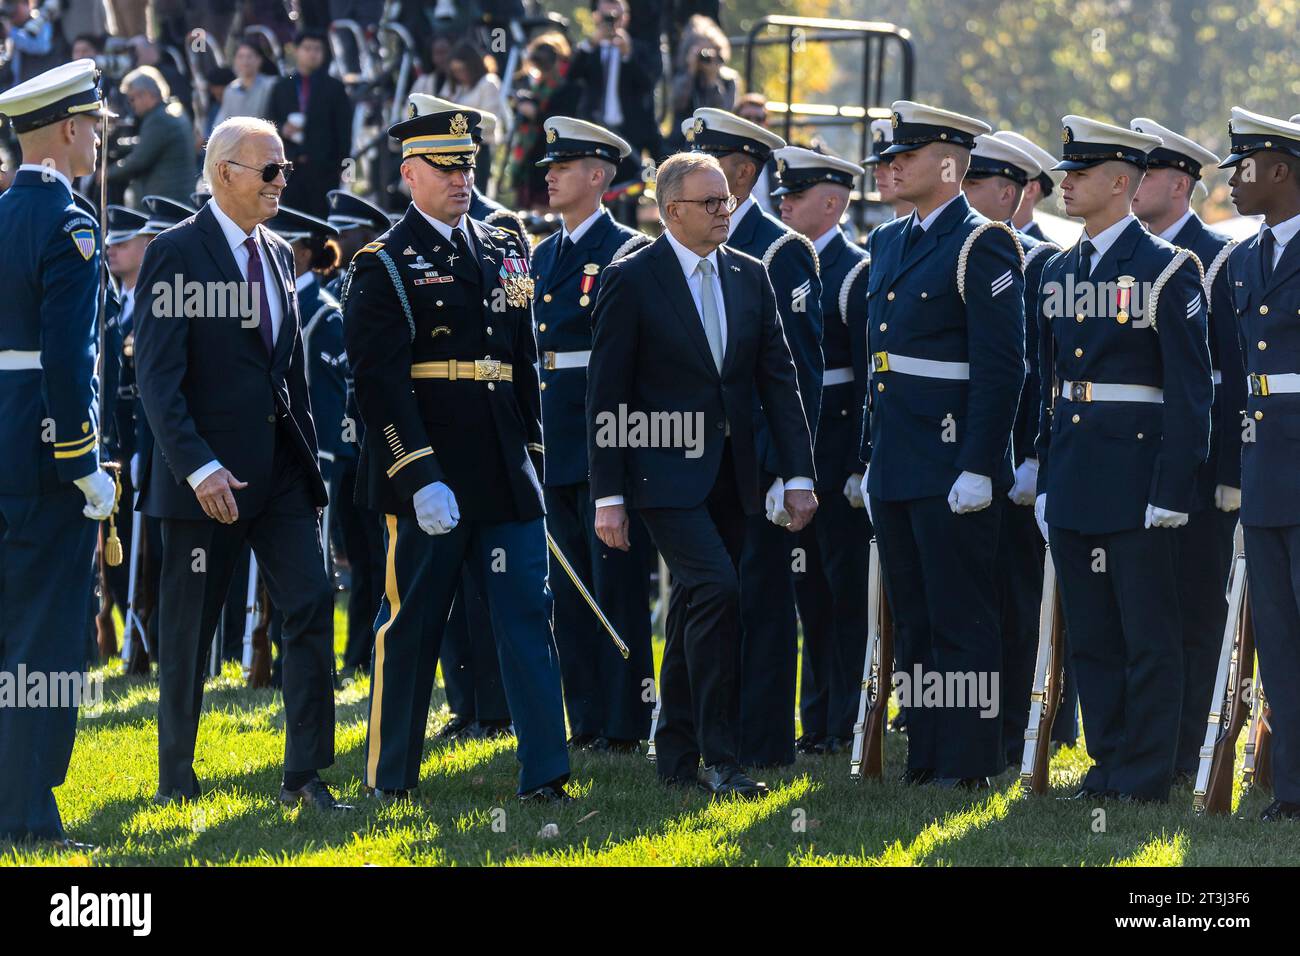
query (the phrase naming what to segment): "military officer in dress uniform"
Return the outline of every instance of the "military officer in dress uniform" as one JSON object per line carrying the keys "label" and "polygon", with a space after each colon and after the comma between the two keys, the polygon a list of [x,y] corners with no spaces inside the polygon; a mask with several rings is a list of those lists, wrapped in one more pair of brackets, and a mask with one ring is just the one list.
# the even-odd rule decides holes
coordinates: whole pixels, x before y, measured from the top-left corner
{"label": "military officer in dress uniform", "polygon": [[[99,464],[98,399],[95,380],[100,269],[98,225],[74,203],[71,180],[95,171],[99,119],[106,111],[94,62],[84,58],[41,74],[0,95],[0,110],[17,133],[25,161],[0,199],[0,227],[8,242],[0,263],[0,287],[5,290],[6,308],[0,312],[0,447],[5,463],[0,475],[0,672],[11,675],[43,673],[52,682],[83,671],[97,522],[109,516],[115,504],[115,481]],[[75,737],[77,701],[55,706],[0,706],[0,838],[66,841],[53,789],[63,784]]]}
{"label": "military officer in dress uniform", "polygon": [[1199,469],[1188,523],[1175,531],[1177,572],[1182,623],[1184,675],[1183,704],[1175,773],[1179,782],[1192,783],[1197,768],[1227,613],[1226,587],[1240,505],[1241,415],[1246,403],[1245,374],[1223,374],[1223,368],[1236,369],[1242,365],[1224,264],[1237,242],[1207,227],[1189,205],[1205,171],[1216,168],[1219,157],[1194,141],[1144,117],[1130,122],[1131,129],[1161,137],[1163,143],[1148,155],[1148,169],[1133,200],[1133,210],[1150,232],[1179,248],[1192,250],[1205,268],[1203,289],[1208,303],[1208,338],[1215,391],[1210,424],[1209,456]]}
{"label": "military officer in dress uniform", "polygon": [[[1241,475],[1241,521],[1244,532],[1251,607],[1263,685],[1271,710],[1274,802],[1261,814],[1264,821],[1300,820],[1300,656],[1300,469],[1300,334],[1300,184],[1300,125],[1233,107],[1230,121],[1231,155],[1220,165],[1233,170],[1229,185],[1239,214],[1264,216],[1259,233],[1235,247],[1227,261],[1227,286],[1240,338],[1249,394],[1243,428]],[[1223,365],[1224,378],[1243,371]]]}
{"label": "military officer in dress uniform", "polygon": [[797,604],[803,629],[800,707],[801,731],[796,749],[809,753],[838,753],[852,740],[867,629],[866,582],[870,524],[861,500],[858,451],[866,376],[865,307],[869,260],[864,249],[848,241],[839,225],[861,167],[850,161],[789,145],[775,151],[777,185],[772,194],[785,225],[811,240],[819,259],[822,296],[824,370],[820,419],[815,446],[818,499],[823,502],[819,515],[800,533],[799,544],[807,557],[807,571],[795,575]]}
{"label": "military officer in dress uniform", "polygon": [[1085,220],[1084,234],[1076,246],[1052,257],[1044,269],[1039,304],[1041,380],[1036,517],[1051,546],[1082,706],[1087,747],[1094,762],[1076,796],[1081,799],[1115,796],[1140,801],[1167,800],[1178,739],[1183,679],[1174,529],[1188,523],[1198,468],[1207,455],[1212,391],[1201,265],[1192,252],[1177,249],[1147,231],[1131,212],[1131,201],[1159,137],[1069,114],[1063,120],[1063,197],[1067,213]]}
{"label": "military officer in dress uniform", "polygon": [[636,515],[631,516],[633,549],[626,552],[607,547],[596,537],[586,462],[586,369],[591,347],[593,310],[600,274],[606,265],[650,241],[646,236],[616,222],[600,201],[621,161],[632,153],[630,145],[609,130],[584,120],[558,116],[545,120],[546,154],[538,163],[545,168],[551,210],[563,218],[563,227],[540,243],[531,262],[537,297],[534,306],[541,372],[543,431],[547,441],[545,484],[548,530],[632,653],[625,662],[596,616],[563,574],[553,575],[556,638],[560,653],[572,746],[633,753],[649,731],[654,673],[644,563],[647,534]]}
{"label": "military officer in dress uniform", "polygon": [[896,625],[896,672],[907,677],[908,766],[904,782],[980,788],[1005,767],[997,705],[980,706],[977,693],[946,695],[937,708],[920,691],[936,675],[947,685],[983,683],[990,692],[1002,664],[994,569],[1001,499],[1012,485],[1010,439],[1024,376],[1023,255],[1013,228],[972,211],[960,187],[977,136],[991,131],[982,121],[909,101],[894,102],[894,143],[885,150],[899,195],[917,206],[907,218],[880,226],[869,236],[868,339],[873,371],[869,393],[869,438],[860,451],[868,465],[863,480],[880,550],[887,592]]}
{"label": "military officer in dress uniform", "polygon": [[990,135],[1029,155],[1040,167],[1040,173],[1030,179],[1025,185],[1021,202],[1011,219],[1011,223],[1016,229],[1038,241],[1045,241],[1047,237],[1033,217],[1035,209],[1054,192],[1059,179],[1063,174],[1059,173],[1053,174],[1056,158],[1049,152],[1019,133],[1003,130]]}
{"label": "military officer in dress uniform", "polygon": [[[767,515],[748,515],[740,575],[742,625],[740,679],[740,762],[757,767],[781,766],[794,763],[796,670],[798,653],[793,574],[799,546],[784,529],[788,518],[781,506],[785,491],[766,424],[756,401],[756,439],[763,488],[767,489]],[[728,247],[762,260],[774,289],[785,334],[795,362],[809,432],[816,435],[824,366],[822,351],[822,292],[817,255],[812,242],[758,207],[751,193],[758,174],[773,151],[786,145],[783,139],[765,128],[720,109],[700,108],[681,127],[691,150],[717,156],[738,204],[730,216]]]}
{"label": "military officer in dress uniform", "polygon": [[889,163],[883,160],[883,152],[892,144],[893,126],[891,119],[874,119],[870,125],[872,140],[872,151],[863,161],[863,165],[871,169],[877,192],[881,202],[888,204],[892,210],[895,218],[900,218],[909,214],[913,207],[911,203],[898,197],[894,187],[892,170]]}
{"label": "military officer in dress uniform", "polygon": [[[348,635],[343,657],[343,672],[368,671],[373,645],[373,623],[383,590],[384,565],[383,520],[379,514],[357,504],[355,500],[358,444],[361,436],[360,414],[356,406],[351,373],[344,354],[345,420],[349,427],[338,448],[329,491],[335,526],[339,528],[350,570],[348,602]],[[327,194],[329,209],[328,222],[339,232],[333,241],[338,250],[339,274],[325,285],[325,290],[337,300],[346,266],[360,249],[391,227],[391,221],[383,210],[364,199],[343,190],[334,190]]]}
{"label": "military officer in dress uniform", "polygon": [[343,288],[345,340],[365,432],[359,465],[358,502],[385,514],[386,588],[376,623],[365,784],[390,796],[405,796],[418,784],[422,747],[442,634],[463,566],[468,566],[486,596],[500,653],[504,683],[519,740],[521,798],[562,801],[569,771],[559,665],[551,628],[541,479],[543,455],[535,343],[530,312],[531,284],[519,239],[467,217],[476,146],[470,132],[480,117],[467,109],[426,113],[413,99],[409,118],[388,131],[403,147],[402,175],[414,199],[403,219],[354,258]]}

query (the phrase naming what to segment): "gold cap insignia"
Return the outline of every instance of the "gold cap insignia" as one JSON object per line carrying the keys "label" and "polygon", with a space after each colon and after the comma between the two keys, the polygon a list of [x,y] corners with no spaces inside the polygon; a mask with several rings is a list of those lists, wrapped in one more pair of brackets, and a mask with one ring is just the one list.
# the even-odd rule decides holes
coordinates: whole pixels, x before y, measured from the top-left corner
{"label": "gold cap insignia", "polygon": [[786,168],[786,161],[783,159],[778,159],[777,168],[778,176],[784,176]]}
{"label": "gold cap insignia", "polygon": [[593,263],[588,263],[583,266],[583,273],[586,275],[596,275],[600,272],[598,264]]}
{"label": "gold cap insignia", "polygon": [[1066,125],[1062,130],[1062,142],[1067,144],[1073,141],[1073,137],[1071,129]]}
{"label": "gold cap insignia", "polygon": [[454,136],[463,136],[467,134],[469,127],[467,117],[461,113],[456,113],[453,117],[450,124],[450,134]]}
{"label": "gold cap insignia", "polygon": [[419,115],[418,108],[415,102],[408,102],[407,119],[415,119]]}
{"label": "gold cap insignia", "polygon": [[554,127],[546,127],[546,141],[548,144],[553,143],[558,139],[558,135]]}
{"label": "gold cap insignia", "polygon": [[891,116],[891,124],[892,128],[897,128],[902,120],[901,114],[897,112],[893,112]]}
{"label": "gold cap insignia", "polygon": [[703,133],[706,127],[704,120],[701,118],[695,118],[692,130],[695,134]]}

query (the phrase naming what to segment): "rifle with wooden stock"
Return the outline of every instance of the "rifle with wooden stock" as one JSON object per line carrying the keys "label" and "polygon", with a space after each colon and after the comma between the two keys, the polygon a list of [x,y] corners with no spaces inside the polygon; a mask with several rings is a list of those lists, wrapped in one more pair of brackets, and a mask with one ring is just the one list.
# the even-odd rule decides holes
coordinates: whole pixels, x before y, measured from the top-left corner
{"label": "rifle with wooden stock", "polygon": [[1271,732],[1271,712],[1262,682],[1262,676],[1257,674],[1254,686],[1253,700],[1243,757],[1242,784],[1243,796],[1257,786],[1271,789],[1272,783],[1270,754]]}
{"label": "rifle with wooden stock", "polygon": [[265,688],[271,685],[272,651],[269,639],[270,605],[269,596],[264,582],[260,581],[257,559],[250,549],[245,611],[245,627],[243,645],[243,663],[247,686],[251,688]]}
{"label": "rifle with wooden stock", "polygon": [[1228,594],[1228,611],[1205,737],[1201,750],[1194,791],[1194,809],[1200,814],[1225,814],[1231,811],[1236,744],[1239,735],[1248,718],[1254,699],[1254,633],[1248,598],[1246,562],[1242,548],[1238,544],[1229,579]]}
{"label": "rifle with wooden stock", "polygon": [[861,686],[860,700],[851,753],[850,777],[856,782],[866,778],[879,779],[883,772],[883,742],[888,716],[888,703],[891,695],[894,652],[894,625],[884,585],[877,542],[874,537],[870,542],[868,576],[868,633]]}
{"label": "rifle with wooden stock", "polygon": [[1048,790],[1052,729],[1063,698],[1064,686],[1064,620],[1054,564],[1049,546],[1045,551],[1042,596],[1040,606],[1039,636],[1028,720],[1025,731],[1020,779],[1024,789],[1040,796]]}

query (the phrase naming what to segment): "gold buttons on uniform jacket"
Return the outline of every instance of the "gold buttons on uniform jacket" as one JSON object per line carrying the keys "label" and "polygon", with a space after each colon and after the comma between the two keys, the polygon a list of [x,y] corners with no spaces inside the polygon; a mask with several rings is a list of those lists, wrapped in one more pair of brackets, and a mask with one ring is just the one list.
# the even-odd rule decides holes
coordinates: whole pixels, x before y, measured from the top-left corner
{"label": "gold buttons on uniform jacket", "polygon": [[544,302],[548,303],[552,301],[552,295],[549,293],[543,295],[543,300]]}
{"label": "gold buttons on uniform jacket", "polygon": [[1080,415],[1074,414],[1071,419],[1073,423],[1080,423]]}
{"label": "gold buttons on uniform jacket", "polygon": [[1254,417],[1257,421],[1263,419],[1264,415],[1263,411],[1257,411],[1254,413]]}
{"label": "gold buttons on uniform jacket", "polygon": [[895,299],[895,293],[891,290],[887,295],[887,300],[892,301]]}
{"label": "gold buttons on uniform jacket", "polygon": [[885,384],[882,382],[877,383],[877,388],[878,392],[883,392],[885,389]]}
{"label": "gold buttons on uniform jacket", "polygon": [[1080,358],[1083,356],[1083,352],[1082,348],[1076,348],[1074,353],[1075,357]]}
{"label": "gold buttons on uniform jacket", "polygon": [[1259,308],[1259,314],[1264,315],[1268,314],[1268,305],[1261,305]]}
{"label": "gold buttons on uniform jacket", "polygon": [[1257,344],[1258,350],[1262,351],[1267,348],[1267,343],[1261,339]]}
{"label": "gold buttons on uniform jacket", "polygon": [[879,331],[883,332],[887,331],[887,323],[882,322],[879,326]]}
{"label": "gold buttons on uniform jacket", "polygon": [[540,390],[546,390],[547,384],[546,382],[541,382],[539,385]]}
{"label": "gold buttons on uniform jacket", "polygon": [[545,332],[547,328],[546,323],[540,323],[538,326],[538,332]]}

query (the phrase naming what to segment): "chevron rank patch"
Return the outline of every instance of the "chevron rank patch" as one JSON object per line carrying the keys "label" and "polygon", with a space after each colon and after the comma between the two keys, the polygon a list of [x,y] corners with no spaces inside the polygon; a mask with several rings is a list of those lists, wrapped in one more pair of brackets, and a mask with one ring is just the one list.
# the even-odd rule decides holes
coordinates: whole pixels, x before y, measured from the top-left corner
{"label": "chevron rank patch", "polygon": [[811,280],[805,280],[805,282],[796,287],[791,290],[792,309],[795,311],[804,311],[807,297],[811,290]]}
{"label": "chevron rank patch", "polygon": [[1012,285],[1013,279],[1013,274],[1012,270],[1008,270],[991,282],[991,296],[996,297]]}
{"label": "chevron rank patch", "polygon": [[95,238],[93,230],[87,229],[77,229],[69,233],[73,243],[84,260],[89,261],[95,252]]}
{"label": "chevron rank patch", "polygon": [[1189,320],[1195,318],[1200,308],[1201,302],[1201,297],[1200,293],[1197,293],[1190,302],[1187,308],[1186,316]]}

